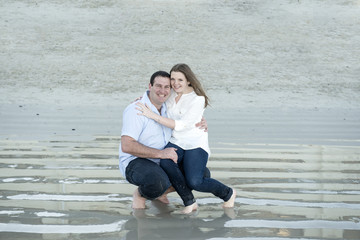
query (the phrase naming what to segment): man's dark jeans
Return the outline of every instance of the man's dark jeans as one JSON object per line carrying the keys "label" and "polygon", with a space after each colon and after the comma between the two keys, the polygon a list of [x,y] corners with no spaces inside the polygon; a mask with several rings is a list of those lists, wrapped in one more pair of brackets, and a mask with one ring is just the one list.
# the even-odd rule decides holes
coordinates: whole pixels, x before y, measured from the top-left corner
{"label": "man's dark jeans", "polygon": [[141,158],[136,158],[130,162],[126,169],[126,177],[127,181],[139,187],[139,192],[141,196],[149,200],[153,200],[159,197],[164,194],[167,189],[171,186],[171,184],[167,175],[163,169],[159,165],[152,161],[147,159]]}

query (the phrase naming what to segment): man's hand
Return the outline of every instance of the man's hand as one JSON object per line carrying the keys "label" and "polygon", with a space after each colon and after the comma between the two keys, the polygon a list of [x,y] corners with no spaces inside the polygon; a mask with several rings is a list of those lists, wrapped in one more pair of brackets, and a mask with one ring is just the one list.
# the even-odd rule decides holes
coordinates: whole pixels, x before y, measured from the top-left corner
{"label": "man's hand", "polygon": [[200,129],[204,129],[204,132],[207,132],[208,131],[208,127],[206,119],[203,117],[202,118],[200,122],[195,124],[195,126],[199,128]]}
{"label": "man's hand", "polygon": [[159,158],[164,159],[170,159],[174,161],[176,164],[178,160],[178,156],[176,152],[177,149],[172,147],[169,148],[166,148],[161,151],[161,157]]}

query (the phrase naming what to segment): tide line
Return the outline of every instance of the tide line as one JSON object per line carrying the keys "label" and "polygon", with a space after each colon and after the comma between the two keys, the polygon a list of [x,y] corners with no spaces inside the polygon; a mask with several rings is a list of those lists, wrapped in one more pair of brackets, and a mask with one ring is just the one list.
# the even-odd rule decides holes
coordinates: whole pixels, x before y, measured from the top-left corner
{"label": "tide line", "polygon": [[260,199],[240,198],[236,198],[236,202],[239,203],[250,205],[254,205],[267,206],[265,205],[282,206],[303,207],[324,208],[336,208],[355,209],[360,209],[360,204],[353,203],[333,202],[308,202],[292,201],[282,200],[264,199]]}
{"label": "tide line", "polygon": [[245,228],[249,227],[258,228],[277,228],[298,229],[335,229],[360,230],[360,222],[342,221],[313,220],[293,221],[288,221],[266,220],[231,220],[225,223],[225,227],[234,228]]}
{"label": "tide line", "polygon": [[[243,237],[239,238],[231,238],[231,240],[264,240],[320,240],[322,239],[314,238],[286,238],[280,237],[282,238],[276,237],[246,237]],[[211,238],[207,240],[229,240],[229,238]]]}
{"label": "tide line", "polygon": [[28,224],[6,223],[0,223],[0,232],[12,232],[31,233],[48,234],[52,233],[57,234],[67,234],[72,233],[76,234],[93,233],[98,233],[115,232],[120,230],[122,225],[127,221],[125,220],[120,221],[108,224],[92,225],[34,225]]}
{"label": "tide line", "polygon": [[60,195],[40,194],[17,194],[19,195],[7,196],[8,199],[17,200],[27,200],[48,201],[80,201],[93,202],[112,201],[116,201],[118,202],[123,201],[127,201],[132,200],[132,197],[121,197],[123,198],[118,197],[118,194],[102,195]]}
{"label": "tide line", "polygon": [[[335,208],[356,209],[360,209],[360,204],[353,203],[333,202],[311,202],[289,201],[285,200],[263,199],[240,198],[239,198],[239,197],[234,201],[237,203],[249,205],[264,206],[287,206],[296,207],[329,208]],[[221,203],[222,201],[221,199],[213,198],[201,198],[197,199],[198,203],[203,205],[208,204]]]}
{"label": "tide line", "polygon": [[[101,202],[113,202],[132,201],[132,197],[121,197],[117,194],[101,195],[71,195],[31,194],[17,194],[19,195],[8,196],[5,198],[15,200],[22,200],[45,201],[68,201]],[[286,200],[264,199],[238,198],[234,201],[237,203],[249,205],[266,206],[287,206],[296,207],[329,208],[360,209],[360,204],[354,203],[332,202],[312,202],[290,201]],[[198,198],[197,202],[202,205],[209,204],[220,203],[223,201],[217,198]]]}

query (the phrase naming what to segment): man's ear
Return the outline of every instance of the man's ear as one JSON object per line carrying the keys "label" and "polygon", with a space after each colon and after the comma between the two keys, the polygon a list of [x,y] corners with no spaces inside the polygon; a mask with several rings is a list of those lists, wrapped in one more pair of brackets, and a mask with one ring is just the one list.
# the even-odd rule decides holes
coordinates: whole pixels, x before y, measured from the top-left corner
{"label": "man's ear", "polygon": [[149,83],[149,90],[150,90],[152,86],[151,87],[151,83]]}

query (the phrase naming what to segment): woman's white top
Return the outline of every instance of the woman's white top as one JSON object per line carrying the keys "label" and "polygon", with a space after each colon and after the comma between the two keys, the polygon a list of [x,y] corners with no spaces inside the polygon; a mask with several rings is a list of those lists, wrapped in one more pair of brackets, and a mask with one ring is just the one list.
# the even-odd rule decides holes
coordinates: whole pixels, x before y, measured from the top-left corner
{"label": "woman's white top", "polygon": [[204,112],[205,108],[205,99],[203,96],[199,96],[193,91],[187,94],[182,94],[180,100],[176,103],[175,99],[177,95],[173,90],[169,98],[166,102],[168,113],[168,117],[175,120],[175,127],[172,132],[170,142],[177,145],[183,149],[188,150],[197,148],[201,148],[207,152],[210,157],[210,151],[208,141],[208,133],[203,130],[195,126],[196,123],[200,122]]}

